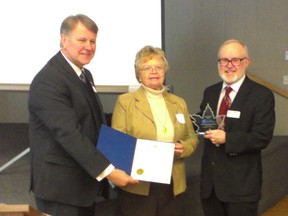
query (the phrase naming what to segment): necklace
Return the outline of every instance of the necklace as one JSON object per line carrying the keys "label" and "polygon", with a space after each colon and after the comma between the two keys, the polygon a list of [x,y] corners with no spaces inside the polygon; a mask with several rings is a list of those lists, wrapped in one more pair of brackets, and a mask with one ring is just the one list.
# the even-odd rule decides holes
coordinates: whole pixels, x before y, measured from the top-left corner
{"label": "necklace", "polygon": [[164,133],[168,132],[167,131],[167,129],[164,125],[163,132]]}
{"label": "necklace", "polygon": [[167,116],[167,110],[166,108],[165,112],[164,116],[165,114],[164,121],[161,121],[157,114],[155,112],[154,117],[156,117],[157,122],[159,123],[161,127],[161,130],[165,135],[168,130],[166,126]]}

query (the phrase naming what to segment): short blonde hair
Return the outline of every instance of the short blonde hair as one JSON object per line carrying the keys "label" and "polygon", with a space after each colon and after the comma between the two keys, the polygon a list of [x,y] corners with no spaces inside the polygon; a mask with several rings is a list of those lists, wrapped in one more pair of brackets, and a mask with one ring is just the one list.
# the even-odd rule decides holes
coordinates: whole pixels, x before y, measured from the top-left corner
{"label": "short blonde hair", "polygon": [[164,69],[165,73],[166,73],[169,68],[169,65],[164,52],[161,48],[150,46],[145,46],[137,52],[134,65],[135,72],[136,78],[140,83],[139,78],[140,67],[141,65],[149,60],[156,58],[160,58],[163,62]]}

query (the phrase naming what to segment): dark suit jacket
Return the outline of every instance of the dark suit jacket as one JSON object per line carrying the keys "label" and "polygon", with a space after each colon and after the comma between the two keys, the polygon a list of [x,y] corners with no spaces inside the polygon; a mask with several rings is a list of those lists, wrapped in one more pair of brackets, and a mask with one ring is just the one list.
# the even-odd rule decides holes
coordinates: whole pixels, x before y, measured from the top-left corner
{"label": "dark suit jacket", "polygon": [[[202,161],[201,188],[201,198],[207,198],[210,194],[214,186],[218,199],[228,202],[243,202],[258,201],[261,196],[262,173],[261,154],[261,150],[265,148],[272,139],[275,121],[274,103],[274,96],[270,90],[252,81],[246,77],[237,94],[230,108],[232,110],[240,112],[240,118],[227,118],[225,127],[226,135],[226,143],[218,147],[212,144],[209,139],[204,139],[204,151]],[[209,103],[214,113],[217,114],[217,105],[222,86],[221,82],[207,88],[204,92],[203,100],[200,107],[202,112],[205,108],[207,103]]]}
{"label": "dark suit jacket", "polygon": [[[60,52],[58,52],[44,67],[35,77],[30,87],[29,101],[30,141],[30,145],[32,161],[31,187],[36,197],[48,200],[55,201],[78,206],[88,206],[93,203],[101,187],[101,183],[97,182],[96,178],[110,163],[95,147],[97,142],[100,125],[105,121],[102,109],[102,105],[99,103],[98,96],[91,87],[84,84]],[[86,73],[92,83],[93,82],[92,75],[87,69]]]}

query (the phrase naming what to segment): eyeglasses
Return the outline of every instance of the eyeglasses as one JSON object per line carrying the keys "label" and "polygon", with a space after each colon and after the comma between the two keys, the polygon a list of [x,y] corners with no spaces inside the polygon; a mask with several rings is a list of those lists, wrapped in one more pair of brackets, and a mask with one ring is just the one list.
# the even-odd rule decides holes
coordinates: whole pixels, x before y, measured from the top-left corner
{"label": "eyeglasses", "polygon": [[232,65],[235,66],[239,66],[243,60],[247,58],[248,57],[243,57],[245,58],[233,58],[230,60],[226,58],[224,58],[218,59],[218,61],[221,67],[226,67],[229,63],[230,61]]}
{"label": "eyeglasses", "polygon": [[142,68],[139,69],[147,72],[149,72],[153,70],[153,69],[158,72],[159,71],[165,70],[163,69],[165,68],[161,65],[147,65]]}

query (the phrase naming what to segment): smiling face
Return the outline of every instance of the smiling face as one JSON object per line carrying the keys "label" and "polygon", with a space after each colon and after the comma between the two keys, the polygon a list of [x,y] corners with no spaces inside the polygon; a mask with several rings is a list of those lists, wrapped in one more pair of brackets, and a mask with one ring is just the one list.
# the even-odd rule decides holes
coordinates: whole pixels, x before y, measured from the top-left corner
{"label": "smiling face", "polygon": [[[233,42],[222,45],[221,47],[220,47],[218,55],[219,59],[228,59],[229,61],[227,65],[222,67],[218,61],[218,71],[220,76],[226,83],[230,85],[236,82],[242,78],[245,74],[250,62],[250,58],[248,56],[247,49],[241,44],[237,42]],[[235,66],[230,61],[233,59],[241,59],[240,64]]]}
{"label": "smiling face", "polygon": [[61,37],[62,51],[67,58],[74,64],[78,67],[81,68],[85,65],[90,63],[90,62],[94,56],[96,49],[96,36],[98,35],[87,28],[80,22],[78,22],[71,32],[67,35],[65,34],[61,34]]}
{"label": "smiling face", "polygon": [[139,71],[138,78],[141,83],[145,86],[151,88],[155,90],[161,90],[165,79],[165,75],[166,71],[164,65],[164,63],[162,59],[158,57],[154,57],[147,59],[143,59],[139,64]]}

